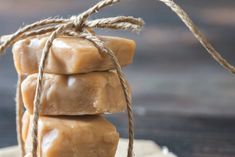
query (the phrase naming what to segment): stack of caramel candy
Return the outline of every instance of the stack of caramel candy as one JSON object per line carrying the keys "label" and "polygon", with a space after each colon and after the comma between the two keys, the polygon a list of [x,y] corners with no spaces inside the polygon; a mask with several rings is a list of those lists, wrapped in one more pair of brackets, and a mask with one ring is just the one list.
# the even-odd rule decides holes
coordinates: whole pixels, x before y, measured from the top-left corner
{"label": "stack of caramel candy", "polygon": [[[43,78],[42,93],[40,100],[40,115],[38,125],[38,156],[43,157],[114,157],[116,152],[119,139],[119,134],[114,125],[104,118],[103,114],[109,114],[126,111],[126,101],[119,78],[109,57],[101,55],[99,51],[90,41],[76,37],[62,36],[54,40],[46,61]],[[30,134],[32,127],[32,120],[35,92],[37,83],[38,67],[42,52],[49,35],[47,34],[27,38],[14,43],[13,52],[15,66],[18,74],[27,76],[21,84],[22,97],[24,105],[26,109],[23,118],[22,138],[24,139],[26,154],[31,152],[31,138]],[[125,66],[131,63],[135,52],[135,42],[131,40],[117,37],[103,36],[98,36],[104,42],[106,47],[111,49],[118,59],[121,66]]]}

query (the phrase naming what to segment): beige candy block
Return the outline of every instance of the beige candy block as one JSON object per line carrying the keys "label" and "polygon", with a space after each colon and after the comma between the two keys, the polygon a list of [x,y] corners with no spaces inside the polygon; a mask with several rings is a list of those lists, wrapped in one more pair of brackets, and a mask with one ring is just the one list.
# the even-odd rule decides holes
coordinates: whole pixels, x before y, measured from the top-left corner
{"label": "beige candy block", "polygon": [[[114,157],[115,155],[119,139],[119,135],[114,126],[108,121],[101,116],[76,116],[68,117],[64,116],[57,117],[39,117],[39,128],[38,135],[39,143],[38,152],[40,157]],[[25,143],[26,152],[29,153],[31,149],[31,145],[30,130],[32,126],[32,116],[26,113],[23,119],[23,139]]]}
{"label": "beige candy block", "polygon": [[[126,107],[126,101],[123,90],[116,72],[112,71],[107,72],[94,72],[85,74],[69,75],[63,75],[45,74],[44,76],[42,97],[41,98],[41,115],[90,115],[104,113],[112,113],[125,111]],[[33,105],[35,93],[36,86],[37,74],[34,74],[27,77],[23,82],[21,86],[22,91],[23,101],[27,110],[32,114],[33,112]]]}
{"label": "beige candy block", "polygon": [[[73,37],[59,37],[53,41],[52,47],[47,59],[46,65],[44,71],[48,73],[63,74],[70,74],[85,73],[95,71],[102,71],[110,69],[113,69],[113,65],[109,57],[104,55],[100,55],[98,49],[89,41],[81,38]],[[43,35],[29,38],[16,42],[13,47],[13,54],[15,66],[18,73],[23,74],[30,74],[38,72],[38,67],[43,48],[49,36],[41,36]],[[134,55],[135,49],[135,41],[123,38],[106,36],[101,36],[100,39],[104,41],[106,47],[110,48],[114,53],[122,66],[127,65],[131,63]]]}

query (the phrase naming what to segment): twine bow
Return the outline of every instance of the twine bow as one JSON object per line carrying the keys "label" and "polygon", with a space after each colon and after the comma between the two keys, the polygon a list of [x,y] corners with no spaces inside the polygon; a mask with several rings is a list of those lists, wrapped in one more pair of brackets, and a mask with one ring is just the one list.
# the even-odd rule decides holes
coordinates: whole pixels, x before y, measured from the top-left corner
{"label": "twine bow", "polygon": [[[111,5],[115,3],[119,2],[119,0],[102,0],[95,5],[84,12],[77,16],[73,16],[69,19],[53,19],[51,18],[42,20],[32,24],[20,29],[15,33],[9,36],[5,36],[4,38],[0,38],[4,41],[0,47],[0,52],[4,53],[4,51],[18,40],[26,38],[30,36],[38,35],[47,33],[51,33],[47,41],[43,50],[39,65],[37,83],[35,96],[34,101],[33,122],[33,126],[31,134],[32,144],[32,148],[31,153],[32,157],[37,157],[38,137],[38,123],[40,107],[40,99],[42,92],[43,72],[48,54],[51,47],[54,39],[61,35],[73,36],[77,37],[84,38],[92,42],[99,50],[102,55],[108,55],[112,61],[114,66],[116,70],[121,83],[122,89],[123,89],[127,105],[128,120],[129,128],[129,134],[128,157],[132,157],[133,155],[134,126],[133,121],[133,116],[130,96],[128,90],[127,84],[125,78],[118,60],[112,51],[112,50],[104,46],[104,42],[102,41],[95,35],[90,32],[89,29],[96,28],[105,28],[114,29],[127,30],[139,32],[145,23],[142,19],[128,16],[120,16],[114,17],[104,18],[88,21],[87,19],[93,14],[99,12],[103,8]],[[22,114],[22,110],[19,108],[17,116],[18,128],[18,132],[21,132],[21,125],[20,121]],[[22,138],[19,137],[19,142],[21,145],[22,155],[25,155]],[[18,93],[19,91],[19,87],[21,83],[22,79],[19,79],[18,88]],[[22,101],[19,101],[17,107],[22,106]],[[20,95],[19,93],[17,95],[19,100]]]}

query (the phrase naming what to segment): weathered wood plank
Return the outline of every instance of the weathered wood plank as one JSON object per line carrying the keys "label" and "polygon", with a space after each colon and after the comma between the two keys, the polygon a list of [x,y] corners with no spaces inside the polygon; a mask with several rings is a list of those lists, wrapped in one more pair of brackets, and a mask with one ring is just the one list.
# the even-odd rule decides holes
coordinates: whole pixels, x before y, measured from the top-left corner
{"label": "weathered wood plank", "polygon": [[[219,157],[234,157],[235,153],[235,135],[234,137],[235,129],[235,124],[234,126],[235,117],[224,117],[202,116],[193,116],[177,115],[156,113],[154,114],[150,114],[146,116],[135,116],[136,120],[136,138],[142,138],[151,139],[162,146],[166,146],[176,154],[181,157],[210,157],[214,156]],[[127,130],[123,124],[125,120],[124,119],[125,116],[117,116],[115,117],[111,116],[110,119],[119,126],[119,130],[123,136],[127,137]]]}

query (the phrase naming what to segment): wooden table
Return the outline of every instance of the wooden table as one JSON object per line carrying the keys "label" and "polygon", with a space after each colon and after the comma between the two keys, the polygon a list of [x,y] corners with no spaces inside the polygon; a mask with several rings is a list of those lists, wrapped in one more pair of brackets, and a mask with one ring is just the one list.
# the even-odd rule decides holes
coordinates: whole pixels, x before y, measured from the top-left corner
{"label": "wooden table", "polygon": [[[170,152],[169,152],[167,148],[164,148],[162,149],[153,142],[152,141],[142,140],[136,140],[135,143],[135,148],[134,153],[135,151],[135,157],[176,157],[175,155]],[[18,157],[19,151],[18,147],[16,146],[13,146],[9,147],[0,149],[0,157]],[[115,157],[123,157],[127,156],[126,153],[126,149],[128,144],[126,139],[121,139],[119,143],[118,149]]]}
{"label": "wooden table", "polygon": [[[207,116],[179,115],[155,113],[156,114],[148,114],[148,116],[136,116],[136,138],[143,138],[151,139],[162,146],[167,146],[169,149],[180,157],[235,157],[235,117],[219,117]],[[125,123],[119,120],[120,116],[115,118],[110,118],[116,123]],[[120,128],[120,133],[126,135],[126,128]]]}

